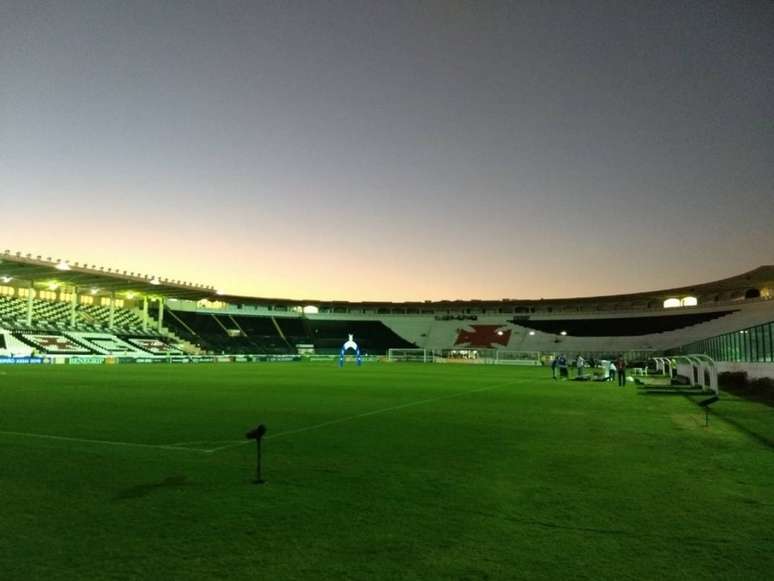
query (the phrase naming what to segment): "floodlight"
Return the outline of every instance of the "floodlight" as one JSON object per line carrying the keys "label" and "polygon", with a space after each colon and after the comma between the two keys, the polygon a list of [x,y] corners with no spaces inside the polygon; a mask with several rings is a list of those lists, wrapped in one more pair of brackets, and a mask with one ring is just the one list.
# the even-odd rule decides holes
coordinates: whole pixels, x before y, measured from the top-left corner
{"label": "floodlight", "polygon": [[92,295],[96,295],[99,291],[101,289],[96,288],[93,288],[89,290]]}
{"label": "floodlight", "polygon": [[502,336],[504,334],[502,330],[498,330],[496,333],[497,335]]}
{"label": "floodlight", "polygon": [[564,331],[564,330],[560,332],[560,335],[565,336],[567,335],[567,331]]}
{"label": "floodlight", "polygon": [[57,263],[57,264],[55,268],[62,271],[69,271],[71,268],[69,264],[66,261],[62,260]]}
{"label": "floodlight", "polygon": [[12,281],[13,279],[13,277],[9,276],[2,276],[0,279],[4,283],[8,283]]}
{"label": "floodlight", "polygon": [[158,277],[154,276],[149,282],[153,285],[160,285],[161,283]]}
{"label": "floodlight", "polygon": [[47,285],[49,290],[56,290],[59,286],[59,284],[55,282],[52,282]]}
{"label": "floodlight", "polygon": [[529,333],[530,336],[533,336],[537,333],[533,330],[529,331]]}

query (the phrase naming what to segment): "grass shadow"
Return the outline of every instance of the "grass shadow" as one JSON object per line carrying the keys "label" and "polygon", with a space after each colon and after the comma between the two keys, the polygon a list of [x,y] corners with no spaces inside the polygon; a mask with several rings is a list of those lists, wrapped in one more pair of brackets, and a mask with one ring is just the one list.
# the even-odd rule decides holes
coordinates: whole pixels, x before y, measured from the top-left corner
{"label": "grass shadow", "polygon": [[700,396],[705,393],[700,390],[676,389],[669,389],[667,388],[661,389],[655,388],[657,389],[647,389],[638,391],[640,396],[669,396],[673,395],[686,397],[687,396]]}
{"label": "grass shadow", "polygon": [[753,430],[737,420],[730,417],[719,410],[710,409],[710,417],[715,417],[724,421],[765,447],[771,450],[774,450],[774,439],[768,437]]}
{"label": "grass shadow", "polygon": [[142,484],[130,487],[119,492],[114,498],[114,500],[124,500],[144,497],[158,490],[169,488],[177,488],[188,485],[187,477],[183,475],[168,477],[159,482]]}

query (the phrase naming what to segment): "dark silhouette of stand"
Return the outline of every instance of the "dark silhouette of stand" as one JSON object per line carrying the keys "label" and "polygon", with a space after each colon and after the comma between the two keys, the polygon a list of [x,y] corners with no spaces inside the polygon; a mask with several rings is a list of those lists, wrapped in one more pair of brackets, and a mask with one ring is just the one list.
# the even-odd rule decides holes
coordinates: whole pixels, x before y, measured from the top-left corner
{"label": "dark silhouette of stand", "polygon": [[262,478],[261,463],[261,444],[263,436],[267,433],[267,427],[263,424],[261,424],[246,433],[246,439],[255,439],[257,454],[256,477],[255,484],[262,484],[265,482]]}

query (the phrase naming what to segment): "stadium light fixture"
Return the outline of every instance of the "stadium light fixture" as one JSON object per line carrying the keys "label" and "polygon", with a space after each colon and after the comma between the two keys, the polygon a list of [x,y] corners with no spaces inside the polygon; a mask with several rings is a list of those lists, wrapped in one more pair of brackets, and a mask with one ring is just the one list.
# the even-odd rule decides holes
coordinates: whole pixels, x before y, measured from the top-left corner
{"label": "stadium light fixture", "polygon": [[99,291],[101,289],[95,288],[91,288],[90,290],[90,294],[92,295],[96,295]]}
{"label": "stadium light fixture", "polygon": [[0,279],[4,283],[8,283],[12,281],[13,279],[13,277],[9,276],[2,276]]}
{"label": "stadium light fixture", "polygon": [[565,336],[567,335],[567,331],[564,331],[564,330],[560,332],[560,335]]}
{"label": "stadium light fixture", "polygon": [[529,333],[530,336],[533,336],[537,333],[533,330],[529,331]]}
{"label": "stadium light fixture", "polygon": [[499,330],[495,333],[499,336],[501,336],[505,333],[501,330]]}
{"label": "stadium light fixture", "polygon": [[158,279],[159,278],[155,276],[149,281],[151,285],[160,285],[161,283],[162,282]]}
{"label": "stadium light fixture", "polygon": [[60,260],[57,264],[55,268],[61,271],[67,271],[71,270],[71,268],[69,264],[65,261],[64,260]]}
{"label": "stadium light fixture", "polygon": [[59,284],[56,282],[51,282],[47,284],[47,288],[50,290],[54,291],[58,289],[59,288]]}

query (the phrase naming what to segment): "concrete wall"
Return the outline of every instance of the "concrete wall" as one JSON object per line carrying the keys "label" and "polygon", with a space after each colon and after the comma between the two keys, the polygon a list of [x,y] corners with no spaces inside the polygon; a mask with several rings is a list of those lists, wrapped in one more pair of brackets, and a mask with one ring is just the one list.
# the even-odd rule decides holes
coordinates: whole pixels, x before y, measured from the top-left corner
{"label": "concrete wall", "polygon": [[758,362],[754,363],[744,362],[717,362],[717,365],[719,373],[728,372],[746,372],[749,379],[767,378],[774,379],[774,363],[764,363]]}

